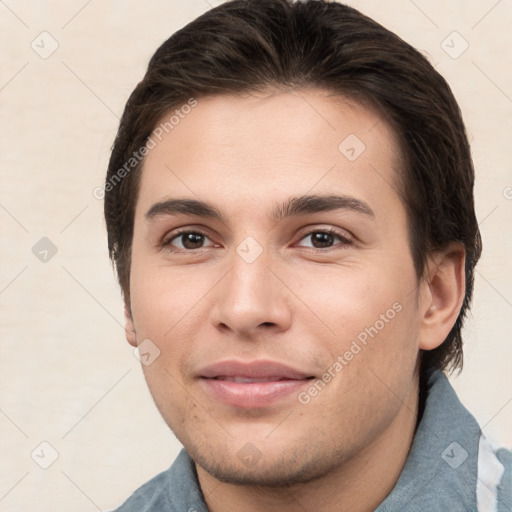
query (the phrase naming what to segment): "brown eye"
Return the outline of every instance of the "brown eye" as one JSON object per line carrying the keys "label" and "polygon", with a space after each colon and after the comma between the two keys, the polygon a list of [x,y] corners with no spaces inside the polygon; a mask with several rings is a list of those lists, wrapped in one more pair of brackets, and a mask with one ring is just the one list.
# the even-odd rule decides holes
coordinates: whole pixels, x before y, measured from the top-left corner
{"label": "brown eye", "polygon": [[[201,249],[204,242],[204,239],[208,238],[206,234],[200,232],[194,231],[182,231],[175,234],[167,240],[162,243],[165,247],[171,246],[176,249],[187,250]],[[181,246],[173,245],[176,241],[180,242]]]}
{"label": "brown eye", "polygon": [[319,250],[324,249],[328,249],[332,248],[335,244],[336,240],[341,241],[341,245],[343,246],[351,244],[351,240],[337,232],[336,230],[332,229],[326,230],[318,230],[312,231],[306,234],[301,240],[304,240],[310,237],[313,247],[311,248]]}

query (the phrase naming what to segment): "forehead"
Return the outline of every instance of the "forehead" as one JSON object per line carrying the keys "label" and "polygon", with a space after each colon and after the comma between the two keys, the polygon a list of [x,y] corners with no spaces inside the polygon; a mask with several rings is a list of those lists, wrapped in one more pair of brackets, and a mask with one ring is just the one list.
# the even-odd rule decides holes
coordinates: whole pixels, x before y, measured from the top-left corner
{"label": "forehead", "polygon": [[[376,110],[322,90],[296,90],[291,92],[278,92],[240,96],[228,95],[211,96],[197,99],[197,104],[180,112],[179,106],[161,119],[159,137],[152,137],[155,144],[146,157],[143,166],[137,209],[147,211],[151,204],[168,196],[206,199],[229,209],[238,197],[248,211],[271,209],[291,196],[318,193],[336,192],[358,198],[368,203],[398,200],[396,179],[399,151],[395,134],[384,118]],[[172,123],[166,123],[175,112]]]}

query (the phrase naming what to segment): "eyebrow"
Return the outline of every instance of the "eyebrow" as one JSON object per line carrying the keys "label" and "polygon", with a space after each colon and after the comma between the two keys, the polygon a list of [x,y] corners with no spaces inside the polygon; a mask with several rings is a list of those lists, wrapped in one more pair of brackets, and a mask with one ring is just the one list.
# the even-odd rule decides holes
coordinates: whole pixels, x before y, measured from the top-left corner
{"label": "eyebrow", "polygon": [[[343,195],[304,195],[302,196],[292,197],[283,203],[275,206],[272,211],[270,217],[271,221],[279,221],[291,217],[327,211],[342,210],[350,211],[364,215],[375,219],[375,214],[367,203],[351,196]],[[153,204],[145,214],[145,218],[149,221],[159,216],[181,214],[198,216],[204,218],[215,219],[227,224],[227,219],[215,206],[202,201],[191,199],[170,199]]]}

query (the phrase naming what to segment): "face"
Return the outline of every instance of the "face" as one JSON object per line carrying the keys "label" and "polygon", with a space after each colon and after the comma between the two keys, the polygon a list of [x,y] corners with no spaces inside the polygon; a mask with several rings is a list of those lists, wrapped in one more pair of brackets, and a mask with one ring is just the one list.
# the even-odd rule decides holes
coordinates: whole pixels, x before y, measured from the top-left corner
{"label": "face", "polygon": [[396,190],[398,149],[392,130],[376,112],[320,90],[238,97],[220,96],[203,98],[149,153],[144,163],[135,215],[131,271],[131,315],[128,319],[129,340],[147,354],[143,372],[161,415],[200,467],[220,480],[273,485],[307,481],[327,473],[375,444],[401,416],[415,380],[419,327],[418,282],[409,248],[406,210]]}

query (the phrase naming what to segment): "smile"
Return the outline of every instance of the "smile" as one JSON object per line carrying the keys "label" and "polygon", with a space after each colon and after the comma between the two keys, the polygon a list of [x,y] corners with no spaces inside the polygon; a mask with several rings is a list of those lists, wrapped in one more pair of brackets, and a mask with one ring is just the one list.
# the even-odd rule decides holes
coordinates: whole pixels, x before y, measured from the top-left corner
{"label": "smile", "polygon": [[275,361],[264,360],[247,362],[235,360],[226,360],[215,363],[204,368],[199,371],[200,382],[205,393],[215,400],[233,407],[249,409],[268,407],[284,400],[294,393],[298,393],[314,377],[306,372]]}

